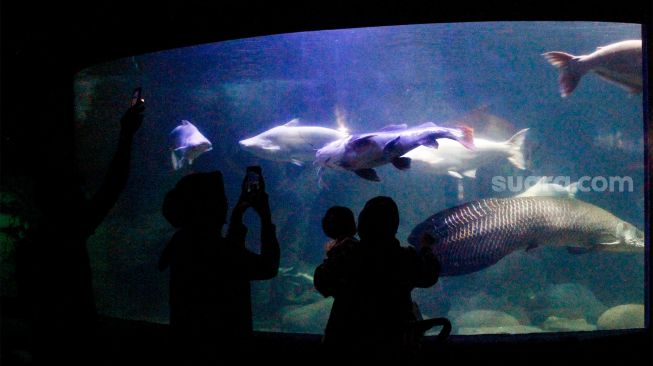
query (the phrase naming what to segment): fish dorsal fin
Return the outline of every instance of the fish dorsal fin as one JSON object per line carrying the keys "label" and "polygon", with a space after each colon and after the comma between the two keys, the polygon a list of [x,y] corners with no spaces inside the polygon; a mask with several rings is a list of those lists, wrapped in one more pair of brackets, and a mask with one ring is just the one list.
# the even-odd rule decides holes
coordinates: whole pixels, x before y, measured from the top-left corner
{"label": "fish dorsal fin", "polygon": [[192,125],[192,123],[191,123],[187,120],[182,120],[181,123],[183,125]]}
{"label": "fish dorsal fin", "polygon": [[378,131],[385,131],[383,132],[391,131],[395,131],[407,129],[407,124],[391,124],[393,125],[389,125],[385,126]]}
{"label": "fish dorsal fin", "polygon": [[438,127],[435,123],[431,122],[426,122],[424,123],[419,125],[414,128],[427,128]]}
{"label": "fish dorsal fin", "polygon": [[355,150],[356,150],[369,146],[369,144],[373,143],[370,139],[377,135],[367,135],[362,137],[353,139],[348,143],[349,147]]}
{"label": "fish dorsal fin", "polygon": [[300,121],[300,119],[299,118],[295,118],[284,124],[283,126],[288,127],[294,127],[299,125]]}

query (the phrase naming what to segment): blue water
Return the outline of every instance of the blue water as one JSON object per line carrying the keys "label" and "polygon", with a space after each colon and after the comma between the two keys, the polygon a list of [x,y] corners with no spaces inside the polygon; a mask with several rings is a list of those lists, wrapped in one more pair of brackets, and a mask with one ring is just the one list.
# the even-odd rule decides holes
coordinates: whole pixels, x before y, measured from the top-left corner
{"label": "blue water", "polygon": [[[572,182],[583,176],[631,176],[633,192],[580,192],[578,197],[644,229],[642,96],[630,94],[592,75],[585,75],[571,97],[561,99],[557,86],[558,71],[540,55],[548,51],[563,51],[578,55],[591,53],[596,47],[628,39],[641,39],[641,26],[629,24],[524,22],[417,25],[298,33],[230,41],[140,55],[93,66],[79,73],[75,81],[78,160],[88,191],[97,189],[116,144],[120,118],[136,85],[142,86],[147,109],[145,121],[135,140],[132,169],[128,187],[114,209],[89,242],[98,307],[101,314],[167,323],[168,274],[155,270],[159,254],[174,231],[159,213],[164,194],[190,169],[172,171],[167,135],[183,118],[192,121],[213,144],[213,150],[197,158],[192,171],[222,170],[230,203],[236,202],[246,165],[262,165],[282,251],[281,265],[292,274],[311,274],[323,257],[326,238],[319,227],[322,214],[332,205],[346,205],[357,214],[367,200],[379,194],[393,197],[400,207],[401,222],[397,236],[404,243],[413,226],[446,207],[474,199],[511,196],[515,193],[492,191],[489,179],[494,176],[544,175],[569,176]],[[464,196],[459,201],[457,179],[417,169],[402,172],[389,165],[377,168],[381,183],[367,182],[350,172],[326,171],[324,178],[330,189],[318,188],[316,170],[310,163],[303,167],[260,159],[240,148],[237,142],[299,117],[303,124],[336,128],[336,109],[343,112],[350,132],[371,132],[389,124],[453,123],[483,105],[487,118],[500,118],[506,138],[523,128],[530,128],[525,141],[530,164],[527,170],[514,169],[505,159],[481,168],[476,179],[463,179]],[[444,278],[433,288],[413,293],[425,315],[457,317],[466,312],[483,309],[501,311],[516,317],[521,325],[542,328],[548,316],[582,319],[595,326],[598,312],[620,304],[644,304],[644,254],[592,253],[573,257],[564,250],[544,249],[511,255],[487,270],[466,276]],[[307,281],[288,275],[254,284],[252,294],[256,330],[321,333],[330,307]],[[578,286],[592,295],[585,305],[549,305],[556,299],[578,293]],[[255,215],[247,214],[248,245],[256,251],[258,223]],[[620,132],[623,144],[613,147],[599,141]]]}

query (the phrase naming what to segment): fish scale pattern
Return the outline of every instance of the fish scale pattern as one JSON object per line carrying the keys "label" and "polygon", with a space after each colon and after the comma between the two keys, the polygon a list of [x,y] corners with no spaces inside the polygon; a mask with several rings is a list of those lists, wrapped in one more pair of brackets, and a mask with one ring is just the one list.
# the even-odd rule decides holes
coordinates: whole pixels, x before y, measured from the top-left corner
{"label": "fish scale pattern", "polygon": [[603,209],[576,199],[556,197],[522,197],[516,198],[478,200],[445,210],[432,216],[414,229],[409,238],[410,244],[417,245],[422,234],[428,233],[437,240],[432,249],[442,263],[442,276],[460,275],[475,272],[490,266],[515,250],[535,248],[540,245],[551,245],[555,246],[571,244],[585,246],[590,245],[592,240],[603,233],[613,230],[619,219]]}

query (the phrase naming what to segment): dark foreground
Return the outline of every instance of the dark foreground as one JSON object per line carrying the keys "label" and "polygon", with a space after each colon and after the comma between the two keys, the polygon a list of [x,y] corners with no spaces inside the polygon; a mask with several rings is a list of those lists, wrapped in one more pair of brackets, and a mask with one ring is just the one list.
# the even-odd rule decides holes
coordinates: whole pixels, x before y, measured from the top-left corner
{"label": "dark foreground", "polygon": [[[624,331],[607,331],[524,335],[464,336],[451,336],[442,344],[436,344],[434,337],[426,338],[422,357],[425,365],[523,365],[527,364],[566,365],[651,365],[652,346],[650,333],[645,330],[628,330]],[[171,364],[169,350],[168,329],[166,325],[112,318],[102,318],[100,322],[100,337],[103,347],[92,364],[97,365],[124,365],[128,364],[159,365]],[[280,334],[256,332],[251,354],[254,358],[251,364],[306,365],[319,365],[322,358],[320,354],[320,335],[294,334]],[[3,315],[0,333],[2,344],[0,365],[32,365],[29,349],[29,334],[23,321]]]}

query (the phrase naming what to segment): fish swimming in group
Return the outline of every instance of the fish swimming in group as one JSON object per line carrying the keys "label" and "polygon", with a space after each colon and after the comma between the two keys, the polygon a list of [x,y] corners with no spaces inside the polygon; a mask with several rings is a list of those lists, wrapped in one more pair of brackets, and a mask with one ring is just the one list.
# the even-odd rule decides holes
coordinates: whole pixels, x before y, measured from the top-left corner
{"label": "fish swimming in group", "polygon": [[548,177],[542,176],[535,184],[514,197],[540,197],[544,196],[555,197],[563,197],[574,198],[578,190],[578,182],[571,183],[567,186],[563,186],[549,181]]}
{"label": "fish swimming in group", "polygon": [[367,180],[374,181],[381,181],[374,168],[391,162],[397,169],[405,170],[410,168],[411,159],[402,155],[421,145],[437,148],[439,144],[437,139],[453,139],[465,149],[474,149],[473,129],[466,127],[454,128],[440,127],[430,121],[415,127],[408,128],[406,124],[386,126],[379,131],[351,136],[331,142],[316,152],[315,164],[320,165],[320,175],[323,167],[327,167],[339,170],[348,170]]}
{"label": "fish swimming in group", "polygon": [[442,140],[438,149],[422,146],[416,148],[403,156],[410,159],[427,164],[429,170],[441,174],[447,174],[462,180],[463,176],[475,178],[477,168],[506,157],[512,165],[519,169],[525,169],[526,165],[523,152],[523,146],[527,129],[522,129],[506,141],[498,142],[475,137],[474,141],[475,149],[471,150],[464,148],[459,144],[449,140]]}
{"label": "fish swimming in group", "polygon": [[173,170],[181,169],[185,164],[192,165],[193,161],[205,152],[212,150],[212,144],[192,123],[186,120],[182,120],[181,124],[173,129],[169,135],[171,142],[171,155]]}
{"label": "fish swimming in group", "polygon": [[294,119],[284,124],[275,127],[253,137],[239,141],[240,146],[245,150],[250,152],[257,156],[268,160],[286,162],[290,162],[301,167],[305,162],[310,162],[314,160],[316,151],[331,142],[349,136],[346,132],[318,126],[299,126],[299,119]]}
{"label": "fish swimming in group", "polygon": [[575,56],[564,52],[547,52],[543,54],[549,63],[560,70],[559,85],[561,96],[566,97],[570,95],[577,86],[582,76],[591,71],[603,79],[620,87],[633,94],[642,92],[642,40],[626,40],[602,47],[598,47],[596,51],[588,55]]}
{"label": "fish swimming in group", "polygon": [[452,276],[468,274],[490,267],[512,252],[523,249],[528,251],[541,246],[566,246],[570,254],[580,254],[595,251],[630,252],[644,252],[644,234],[633,225],[620,219],[604,209],[577,199],[561,197],[518,197],[520,198],[488,199],[474,201],[439,212],[418,225],[413,229],[408,239],[410,244],[417,246],[425,239],[434,241],[432,251],[438,258],[442,266],[441,276]]}

